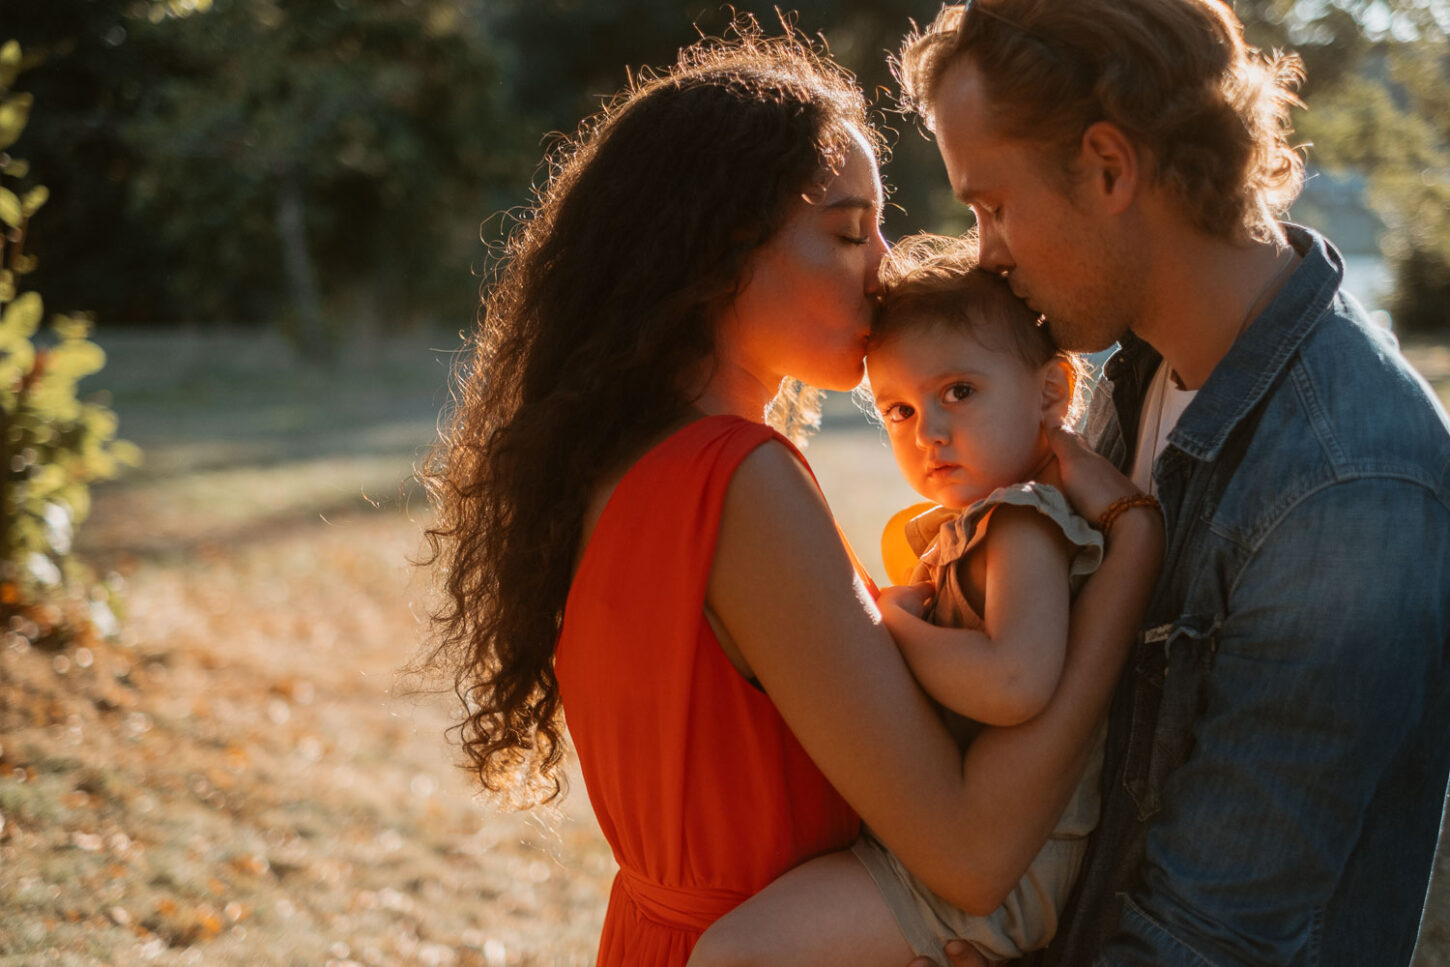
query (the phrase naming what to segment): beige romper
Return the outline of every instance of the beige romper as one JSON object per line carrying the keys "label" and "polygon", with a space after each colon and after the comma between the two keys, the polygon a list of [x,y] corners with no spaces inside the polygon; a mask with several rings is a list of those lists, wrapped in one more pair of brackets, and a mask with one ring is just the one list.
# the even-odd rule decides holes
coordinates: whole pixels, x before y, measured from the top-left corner
{"label": "beige romper", "polygon": [[[951,905],[914,876],[868,829],[852,848],[871,875],[913,951],[941,964],[945,941],[955,937],[970,941],[988,960],[1010,960],[1047,945],[1057,930],[1059,913],[1067,901],[1082,863],[1088,836],[1097,824],[1100,808],[1099,786],[1105,729],[1100,727],[1086,771],[1050,837],[1001,907],[985,917],[972,916]],[[912,582],[931,581],[936,589],[928,619],[940,626],[978,628],[982,621],[969,604],[955,565],[986,536],[980,524],[992,509],[1002,504],[1032,507],[1059,525],[1075,549],[1069,568],[1074,588],[1100,565],[1104,550],[1103,538],[1087,521],[1076,515],[1058,490],[1046,484],[1026,483],[1000,488],[961,512],[937,506],[907,523],[907,539],[920,558]],[[956,735],[975,731],[975,724],[944,710]]]}

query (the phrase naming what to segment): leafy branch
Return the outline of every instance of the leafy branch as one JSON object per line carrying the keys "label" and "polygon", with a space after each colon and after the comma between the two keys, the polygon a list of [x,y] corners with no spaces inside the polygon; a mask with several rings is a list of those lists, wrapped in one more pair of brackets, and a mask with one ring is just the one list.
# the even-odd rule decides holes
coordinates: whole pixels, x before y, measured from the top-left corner
{"label": "leafy branch", "polygon": [[103,369],[105,351],[89,339],[91,320],[87,315],[54,315],[43,332],[44,306],[38,293],[19,291],[19,280],[37,266],[37,259],[23,250],[30,220],[50,197],[42,184],[16,191],[29,174],[29,164],[7,154],[28,123],[33,98],[11,90],[24,65],[20,46],[12,40],[0,48],[0,221],[4,234],[0,241],[0,508],[0,614],[15,614],[53,596],[68,586],[85,583],[85,571],[71,559],[74,530],[90,511],[90,484],[118,476],[125,467],[140,464],[140,449],[117,437],[118,419],[107,406],[78,396],[80,380]]}

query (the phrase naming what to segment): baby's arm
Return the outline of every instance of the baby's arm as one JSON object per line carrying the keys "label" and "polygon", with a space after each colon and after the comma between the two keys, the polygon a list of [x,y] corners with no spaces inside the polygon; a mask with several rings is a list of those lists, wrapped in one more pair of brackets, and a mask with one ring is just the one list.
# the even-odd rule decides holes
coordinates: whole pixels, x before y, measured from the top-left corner
{"label": "baby's arm", "polygon": [[1032,719],[1046,706],[1057,685],[1064,662],[1070,611],[1069,546],[1057,526],[1035,510],[1003,505],[992,511],[982,552],[985,556],[984,621],[981,630],[939,627],[923,620],[909,593],[884,593],[880,603],[883,621],[920,684],[936,701],[961,715],[988,725],[1011,726]]}

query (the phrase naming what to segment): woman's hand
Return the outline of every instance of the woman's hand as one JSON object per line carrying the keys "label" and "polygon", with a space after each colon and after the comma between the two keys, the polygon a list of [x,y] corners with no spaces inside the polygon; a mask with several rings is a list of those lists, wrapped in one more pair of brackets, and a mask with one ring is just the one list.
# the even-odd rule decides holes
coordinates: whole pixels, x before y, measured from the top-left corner
{"label": "woman's hand", "polygon": [[1096,522],[1114,501],[1140,493],[1139,489],[1107,460],[1093,451],[1079,435],[1064,427],[1048,428],[1047,439],[1056,459],[1056,474],[1063,492],[1079,515],[1091,522]]}
{"label": "woman's hand", "polygon": [[[946,944],[944,951],[953,967],[989,967],[989,963],[984,956],[968,943],[959,939],[954,939]],[[926,957],[920,957],[912,960],[908,967],[934,967],[934,962]]]}
{"label": "woman's hand", "polygon": [[908,585],[894,585],[881,590],[877,603],[879,609],[895,608],[919,619],[923,619],[934,588],[930,582]]}

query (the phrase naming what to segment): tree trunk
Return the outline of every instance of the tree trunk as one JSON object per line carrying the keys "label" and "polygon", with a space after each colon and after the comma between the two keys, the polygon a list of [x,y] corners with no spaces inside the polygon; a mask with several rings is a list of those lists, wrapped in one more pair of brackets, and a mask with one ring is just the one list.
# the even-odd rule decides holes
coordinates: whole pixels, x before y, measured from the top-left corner
{"label": "tree trunk", "polygon": [[[12,530],[12,519],[10,493],[10,452],[9,429],[11,422],[11,413],[0,406],[0,561],[13,565],[11,544]],[[0,601],[0,615],[8,615],[10,610],[8,605]],[[4,579],[15,580],[16,574],[3,575]]]}
{"label": "tree trunk", "polygon": [[277,198],[277,226],[286,271],[298,320],[297,344],[305,356],[313,362],[331,362],[333,355],[333,347],[325,328],[318,286],[307,240],[302,193],[294,171],[282,173]]}

